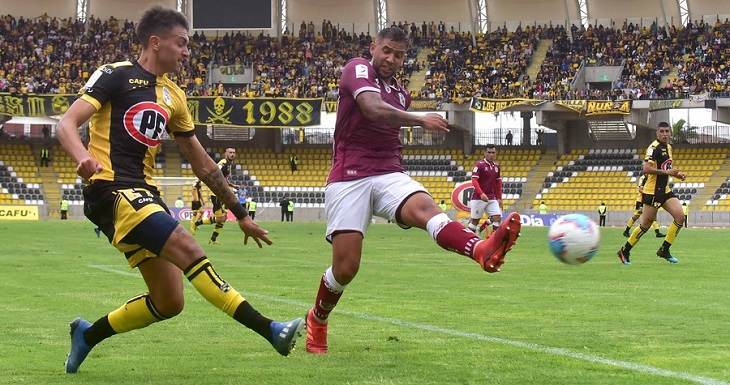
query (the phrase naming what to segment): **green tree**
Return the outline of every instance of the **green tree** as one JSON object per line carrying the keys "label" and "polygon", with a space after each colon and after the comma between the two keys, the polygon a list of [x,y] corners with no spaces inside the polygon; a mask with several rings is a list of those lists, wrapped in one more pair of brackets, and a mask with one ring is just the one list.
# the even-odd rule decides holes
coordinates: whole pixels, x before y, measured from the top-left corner
{"label": "green tree", "polygon": [[699,133],[697,132],[698,126],[688,126],[686,121],[684,119],[680,119],[672,125],[671,129],[672,133],[673,143],[684,143],[689,142],[690,139],[695,139],[699,137]]}

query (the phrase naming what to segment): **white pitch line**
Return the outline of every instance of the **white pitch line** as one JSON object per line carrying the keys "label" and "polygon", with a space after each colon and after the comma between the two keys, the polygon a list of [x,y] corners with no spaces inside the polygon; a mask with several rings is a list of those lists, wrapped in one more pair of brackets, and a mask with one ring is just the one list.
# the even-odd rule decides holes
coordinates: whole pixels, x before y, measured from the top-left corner
{"label": "white pitch line", "polygon": [[124,271],[115,269],[102,265],[88,265],[89,267],[101,270],[118,274],[128,276],[136,277],[141,278],[141,274],[137,273],[133,273],[128,271]]}
{"label": "white pitch line", "polygon": [[[686,380],[704,385],[730,385],[730,382],[684,373],[623,361],[614,360],[597,356],[580,353],[565,349],[518,341],[488,336],[483,334],[464,332],[426,324],[421,324],[393,318],[384,317],[337,309],[336,313],[343,314],[358,318],[388,323],[408,328],[423,330],[500,344],[513,346],[525,349],[587,361],[669,378]],[[288,300],[266,295],[256,294],[246,292],[244,296],[252,297],[270,301],[307,308],[312,304],[299,301]],[[90,267],[122,275],[140,277],[140,275],[99,265],[88,265]]]}

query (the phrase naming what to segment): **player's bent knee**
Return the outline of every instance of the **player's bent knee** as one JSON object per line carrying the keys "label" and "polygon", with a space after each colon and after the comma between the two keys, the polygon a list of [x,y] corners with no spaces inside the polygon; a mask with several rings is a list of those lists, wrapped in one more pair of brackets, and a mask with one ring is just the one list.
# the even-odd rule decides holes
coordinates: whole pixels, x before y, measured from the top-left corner
{"label": "player's bent knee", "polygon": [[171,318],[177,316],[183,311],[184,307],[184,299],[181,295],[180,298],[165,298],[159,303],[155,302],[155,305],[160,314],[167,318]]}

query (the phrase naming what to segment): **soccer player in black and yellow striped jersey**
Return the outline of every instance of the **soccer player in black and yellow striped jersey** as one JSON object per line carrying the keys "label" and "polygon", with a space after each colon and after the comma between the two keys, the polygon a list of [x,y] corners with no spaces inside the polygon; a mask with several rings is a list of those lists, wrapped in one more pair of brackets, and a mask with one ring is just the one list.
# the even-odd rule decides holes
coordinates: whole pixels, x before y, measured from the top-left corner
{"label": "soccer player in black and yellow striped jersey", "polygon": [[200,179],[196,179],[192,186],[191,193],[192,197],[191,202],[191,210],[192,214],[191,219],[191,232],[194,236],[197,229],[196,222],[202,218],[204,210],[203,209],[204,203],[202,192],[202,182]]}
{"label": "soccer player in black and yellow striped jersey", "polygon": [[[204,298],[236,320],[264,337],[281,355],[288,355],[304,326],[302,318],[287,322],[275,322],[261,315],[230,285],[217,274],[200,245],[170,214],[152,178],[155,154],[159,151],[162,131],[167,131],[177,144],[198,178],[205,183],[234,214],[244,235],[244,245],[251,237],[261,248],[261,242],[272,244],[267,232],[254,222],[232,192],[222,172],[207,154],[194,134],[194,126],[183,91],[164,75],[178,71],[181,61],[188,59],[188,21],[182,13],[155,5],[144,13],[136,27],[142,48],[139,59],[101,66],[90,78],[57,126],[60,142],[77,163],[77,173],[90,184],[84,191],[86,216],[106,234],[111,244],[124,253],[130,265],[140,270],[149,292],[139,295],[92,323],[77,317],[71,324],[71,349],[64,367],[67,373],[76,373],[91,349],[104,339],[171,318],[183,310],[184,303],[182,274]],[[88,152],[78,135],[78,128],[90,118],[90,138]]]}
{"label": "soccer player in black and yellow striped jersey", "polygon": [[672,147],[669,143],[671,132],[669,124],[661,121],[656,129],[657,138],[647,149],[643,165],[643,172],[646,178],[642,193],[643,212],[641,224],[631,234],[625,245],[618,250],[617,254],[623,264],[630,265],[630,251],[648,230],[651,223],[655,221],[658,209],[663,208],[673,216],[673,221],[669,228],[662,244],[655,254],[671,263],[677,263],[678,259],[672,256],[669,249],[683,225],[684,217],[681,204],[670,188],[669,181],[670,176],[685,181],[686,175],[673,167]]}
{"label": "soccer player in black and yellow striped jersey", "polygon": [[[625,229],[622,235],[627,238],[631,236],[630,232],[633,225],[639,218],[643,212],[643,187],[646,181],[646,175],[642,175],[637,185],[637,196],[635,204],[635,211],[633,215],[629,220]],[[661,234],[658,223],[656,220],[652,224],[656,238],[662,238],[666,236],[666,234]]]}
{"label": "soccer player in black and yellow striped jersey", "polygon": [[[209,244],[214,245],[219,245],[220,243],[217,238],[224,225],[227,220],[227,210],[225,204],[211,191],[210,199],[213,206],[213,216],[203,219],[198,219],[190,226],[193,233],[197,230],[197,227],[206,224],[215,224],[215,227],[210,239]],[[230,147],[226,149],[224,158],[217,163],[218,166],[226,179],[229,187],[237,190],[241,188],[241,186],[231,183],[230,178],[236,153],[234,148]]]}

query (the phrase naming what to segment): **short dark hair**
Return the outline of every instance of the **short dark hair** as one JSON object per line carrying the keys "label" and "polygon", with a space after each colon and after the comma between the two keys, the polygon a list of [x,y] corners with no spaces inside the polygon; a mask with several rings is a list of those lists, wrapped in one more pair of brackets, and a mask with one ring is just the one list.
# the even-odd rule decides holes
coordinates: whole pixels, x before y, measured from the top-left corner
{"label": "short dark hair", "polygon": [[670,127],[669,123],[663,121],[659,123],[657,128],[661,128],[665,127],[668,128]]}
{"label": "short dark hair", "polygon": [[137,26],[136,31],[137,36],[143,48],[146,48],[152,35],[155,35],[163,37],[168,35],[173,28],[179,26],[189,30],[189,23],[184,14],[175,10],[164,7],[160,5],[155,5],[146,10],[141,17]]}
{"label": "short dark hair", "polygon": [[395,42],[404,43],[408,43],[407,37],[405,33],[401,28],[395,27],[389,27],[385,28],[378,33],[376,40],[388,39]]}
{"label": "short dark hair", "polygon": [[496,150],[496,145],[494,144],[487,144],[486,147],[486,149],[490,149],[495,148]]}

